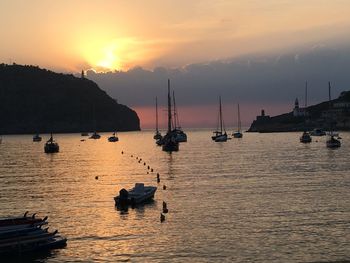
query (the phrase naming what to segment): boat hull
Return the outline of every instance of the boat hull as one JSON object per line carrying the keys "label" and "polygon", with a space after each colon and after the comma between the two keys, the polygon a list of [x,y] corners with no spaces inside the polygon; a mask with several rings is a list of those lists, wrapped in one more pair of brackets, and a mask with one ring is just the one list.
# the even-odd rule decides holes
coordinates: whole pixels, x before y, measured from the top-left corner
{"label": "boat hull", "polygon": [[243,136],[243,134],[239,132],[235,132],[237,133],[233,133],[233,137],[236,138],[242,138]]}
{"label": "boat hull", "polygon": [[220,135],[215,138],[215,142],[226,142],[227,140],[227,136],[225,133],[224,135]]}

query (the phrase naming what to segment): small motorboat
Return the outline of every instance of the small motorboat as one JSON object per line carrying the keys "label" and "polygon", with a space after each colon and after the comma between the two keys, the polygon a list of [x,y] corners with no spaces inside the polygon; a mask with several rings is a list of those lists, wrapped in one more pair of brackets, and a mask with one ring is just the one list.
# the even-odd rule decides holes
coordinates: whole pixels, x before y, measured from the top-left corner
{"label": "small motorboat", "polygon": [[243,136],[243,134],[242,133],[238,131],[239,132],[234,132],[233,135],[234,138],[242,138]]}
{"label": "small motorboat", "polygon": [[42,141],[42,137],[39,136],[39,134],[35,134],[33,137],[33,142],[38,142]]}
{"label": "small motorboat", "polygon": [[119,141],[119,139],[116,134],[116,132],[114,132],[112,136],[108,138],[108,141],[111,142],[115,142]]}
{"label": "small motorboat", "polygon": [[81,136],[89,136],[89,133],[87,132],[83,132],[82,131]]}
{"label": "small motorboat", "polygon": [[330,136],[330,137],[326,142],[327,149],[328,148],[337,148],[341,147],[341,143],[340,140],[339,140],[335,138],[333,137],[335,136]]}
{"label": "small motorboat", "polygon": [[145,187],[143,183],[136,183],[134,188],[133,188],[129,190],[124,189],[124,188],[119,191],[119,195],[115,197],[114,198],[116,207],[117,206],[121,206],[136,205],[144,203],[154,198],[154,195],[157,189],[157,187],[153,186],[146,186]]}
{"label": "small motorboat", "polygon": [[100,139],[101,137],[96,131],[88,138],[91,139]]}
{"label": "small motorboat", "polygon": [[313,136],[325,136],[326,134],[326,132],[320,129],[313,129],[315,130],[311,131],[310,135]]}
{"label": "small motorboat", "polygon": [[305,131],[304,131],[301,137],[300,138],[300,142],[303,143],[311,143],[312,139],[309,133]]}
{"label": "small motorboat", "polygon": [[46,143],[44,147],[45,154],[46,153],[55,153],[59,152],[59,147],[58,143],[54,141],[52,134],[51,132],[51,136],[50,138]]}

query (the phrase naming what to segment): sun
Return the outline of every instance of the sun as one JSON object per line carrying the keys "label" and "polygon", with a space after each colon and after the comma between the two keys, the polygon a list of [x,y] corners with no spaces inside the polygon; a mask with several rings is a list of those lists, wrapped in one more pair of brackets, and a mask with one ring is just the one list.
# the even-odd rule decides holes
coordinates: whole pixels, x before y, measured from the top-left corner
{"label": "sun", "polygon": [[104,68],[112,70],[114,69],[118,70],[122,70],[121,69],[120,59],[117,56],[112,50],[109,50],[105,52],[104,57],[95,64],[99,67]]}
{"label": "sun", "polygon": [[96,43],[91,43],[84,48],[83,56],[87,62],[91,67],[97,71],[121,70],[123,69],[123,65],[122,60],[120,55],[121,53],[121,46],[114,42],[108,44],[102,43],[98,43],[94,42]]}

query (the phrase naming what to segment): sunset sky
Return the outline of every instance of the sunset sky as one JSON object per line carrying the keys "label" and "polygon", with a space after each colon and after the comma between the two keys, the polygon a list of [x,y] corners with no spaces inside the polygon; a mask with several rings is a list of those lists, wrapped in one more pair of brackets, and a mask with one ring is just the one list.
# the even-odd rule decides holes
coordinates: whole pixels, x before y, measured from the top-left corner
{"label": "sunset sky", "polygon": [[[219,95],[224,96],[227,89],[226,103],[229,110],[239,99],[248,116],[241,116],[248,124],[263,106],[275,114],[289,109],[296,96],[303,94],[304,81],[311,79],[315,83],[313,101],[318,102],[324,98],[319,92],[325,76],[323,70],[304,75],[300,74],[292,77],[298,90],[288,93],[288,99],[283,92],[276,92],[266,89],[267,96],[259,101],[260,95],[255,96],[257,90],[279,83],[290,83],[292,78],[289,73],[292,67],[286,67],[286,71],[280,73],[278,81],[253,83],[243,89],[249,93],[245,96],[242,91],[234,92],[236,86],[244,87],[248,82],[236,81],[234,85],[231,79],[222,78],[222,90],[220,79],[211,87],[210,92],[202,91],[209,96],[200,100],[191,99],[197,93],[187,92],[191,87],[198,92],[197,81],[192,81],[208,74],[201,65],[209,65],[210,71],[221,70],[231,75],[225,64],[245,65],[235,69],[234,75],[239,78],[239,70],[244,71],[245,79],[249,79],[245,66],[251,63],[267,63],[263,68],[270,68],[274,61],[280,62],[281,57],[290,56],[297,62],[302,61],[305,68],[309,68],[311,61],[315,66],[327,62],[331,56],[334,67],[350,65],[348,57],[344,58],[342,54],[348,54],[350,39],[348,32],[350,27],[350,0],[292,0],[261,0],[175,1],[158,0],[140,1],[125,1],[107,0],[95,1],[65,0],[55,1],[33,0],[1,0],[0,5],[0,33],[1,37],[0,54],[0,61],[4,63],[33,64],[59,72],[76,73],[82,70],[92,69],[97,72],[91,76],[99,85],[120,102],[137,109],[142,119],[143,127],[152,127],[151,114],[155,96],[166,97],[160,93],[163,87],[165,93],[167,77],[173,77],[178,96],[178,103],[182,110],[192,114],[187,120],[184,115],[184,121],[188,127],[194,119],[200,120],[200,109],[206,109],[211,112],[217,101]],[[334,95],[349,88],[350,80],[336,69],[328,77],[335,82]],[[150,86],[141,86],[145,78],[135,73],[135,68],[153,75],[153,82],[146,81]],[[211,126],[217,113],[213,113],[209,120],[193,122],[194,126],[202,124]],[[154,68],[165,70],[166,74],[154,76]],[[128,93],[130,85],[137,94],[147,94],[143,97]],[[256,76],[262,69],[256,69],[251,76]],[[113,76],[104,74],[108,71],[116,71]],[[125,81],[125,73],[133,80]],[[221,63],[225,66],[214,67],[215,63]],[[198,72],[192,69],[200,64]],[[303,56],[309,59],[303,61]],[[314,55],[310,61],[310,54]],[[155,84],[157,89],[153,90]]]}

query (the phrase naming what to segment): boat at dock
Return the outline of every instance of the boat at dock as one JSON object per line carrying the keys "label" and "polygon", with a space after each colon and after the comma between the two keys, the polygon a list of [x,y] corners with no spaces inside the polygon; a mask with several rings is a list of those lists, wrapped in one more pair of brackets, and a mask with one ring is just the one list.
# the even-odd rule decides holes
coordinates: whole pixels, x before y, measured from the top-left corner
{"label": "boat at dock", "polygon": [[42,225],[47,224],[47,217],[41,218],[36,218],[34,213],[32,216],[28,216],[28,211],[22,217],[9,217],[0,219],[0,258],[11,256],[16,256],[31,252],[39,252],[46,251],[50,249],[64,247],[66,244],[67,240],[64,236],[57,235],[58,231],[49,232],[48,228],[41,229]]}
{"label": "boat at dock", "polygon": [[134,188],[133,188],[129,190],[124,189],[124,188],[119,191],[119,195],[115,197],[114,198],[116,207],[117,206],[121,206],[136,205],[144,203],[153,199],[156,191],[158,187],[152,186],[146,186],[145,187],[143,183],[136,183]]}

